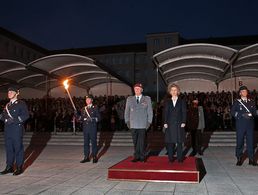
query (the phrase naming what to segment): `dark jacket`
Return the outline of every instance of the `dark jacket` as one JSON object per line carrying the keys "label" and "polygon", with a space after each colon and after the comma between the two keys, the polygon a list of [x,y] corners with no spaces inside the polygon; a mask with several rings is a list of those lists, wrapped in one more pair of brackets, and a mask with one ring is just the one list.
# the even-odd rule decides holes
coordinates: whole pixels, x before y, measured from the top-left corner
{"label": "dark jacket", "polygon": [[181,128],[181,124],[184,123],[186,124],[186,119],[187,115],[186,104],[185,100],[184,100],[179,97],[174,108],[173,103],[173,102],[170,98],[166,103],[164,109],[164,124],[166,124],[169,126],[168,127],[165,132],[165,143],[181,143],[185,141],[185,129],[183,128]]}
{"label": "dark jacket", "polygon": [[[236,129],[239,130],[253,129],[254,127],[254,117],[258,115],[255,104],[253,100],[248,99],[246,103],[241,99],[237,99],[239,100],[235,100],[231,108],[231,114],[236,120]],[[243,106],[244,105],[246,106]],[[252,115],[249,115],[250,114]]]}
{"label": "dark jacket", "polygon": [[199,121],[199,116],[198,107],[196,107],[190,106],[187,112],[187,129],[191,131],[192,130],[197,130]]}
{"label": "dark jacket", "polygon": [[[90,107],[92,108],[83,107],[81,110],[81,114],[79,118],[79,119],[82,123],[83,124],[83,128],[87,128],[87,126],[92,126],[92,125],[96,126],[97,124],[101,119],[99,111],[97,107],[95,106]],[[86,111],[86,108],[88,112],[90,116],[89,117]]]}
{"label": "dark jacket", "polygon": [[[2,120],[5,124],[5,128],[7,128],[9,126],[22,126],[25,121],[29,118],[29,112],[27,106],[25,102],[21,100],[17,100],[11,105],[9,102],[6,106],[6,107],[0,116],[0,120]],[[8,115],[7,108],[9,112],[11,116]]]}

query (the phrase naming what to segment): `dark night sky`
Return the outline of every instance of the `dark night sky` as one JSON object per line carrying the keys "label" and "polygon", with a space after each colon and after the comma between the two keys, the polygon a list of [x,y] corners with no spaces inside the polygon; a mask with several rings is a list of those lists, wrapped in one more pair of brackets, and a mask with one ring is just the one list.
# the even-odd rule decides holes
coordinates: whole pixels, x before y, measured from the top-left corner
{"label": "dark night sky", "polygon": [[48,0],[40,1],[32,0],[1,1],[0,12],[0,26],[17,34],[39,45],[48,49],[55,49],[87,47],[144,42],[146,33],[163,32],[178,32],[185,38],[198,38],[219,37],[258,34],[258,1],[254,0],[206,0],[200,1],[182,0],[178,1],[168,0],[101,0],[72,0],[66,1]]}

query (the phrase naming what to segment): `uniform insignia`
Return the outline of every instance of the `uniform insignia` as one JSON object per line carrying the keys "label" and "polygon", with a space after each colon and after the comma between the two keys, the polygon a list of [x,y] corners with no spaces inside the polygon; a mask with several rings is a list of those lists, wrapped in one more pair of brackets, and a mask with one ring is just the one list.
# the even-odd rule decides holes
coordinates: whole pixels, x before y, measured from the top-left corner
{"label": "uniform insignia", "polygon": [[17,104],[19,102],[17,101],[14,103]]}

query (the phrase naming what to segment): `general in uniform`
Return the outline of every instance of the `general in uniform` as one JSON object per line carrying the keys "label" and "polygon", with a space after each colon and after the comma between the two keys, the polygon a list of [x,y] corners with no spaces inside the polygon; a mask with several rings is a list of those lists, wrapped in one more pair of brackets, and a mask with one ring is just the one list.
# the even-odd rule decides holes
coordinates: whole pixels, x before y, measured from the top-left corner
{"label": "general in uniform", "polygon": [[239,90],[240,99],[235,100],[231,108],[231,115],[235,118],[236,122],[236,128],[237,140],[236,153],[237,161],[236,165],[241,166],[243,162],[243,158],[244,142],[246,136],[246,139],[247,149],[249,161],[249,165],[257,166],[257,163],[254,158],[254,147],[253,143],[254,139],[254,117],[258,115],[254,101],[248,98],[247,99],[248,94],[248,90],[246,86],[241,86]]}
{"label": "general in uniform", "polygon": [[144,162],[145,160],[145,139],[146,131],[150,126],[152,122],[153,115],[153,111],[150,97],[142,95],[143,89],[143,88],[142,84],[138,83],[134,85],[134,90],[135,94],[134,96],[130,96],[127,98],[124,116],[125,122],[130,130],[131,130],[133,142],[134,144],[134,157],[132,161],[132,162],[136,162],[139,161]]}
{"label": "general in uniform", "polygon": [[100,114],[98,108],[92,104],[93,102],[93,96],[89,95],[87,96],[86,97],[86,106],[81,109],[80,116],[77,115],[77,119],[78,119],[82,122],[84,139],[84,159],[79,162],[82,163],[90,162],[90,143],[91,141],[92,149],[93,163],[97,163],[98,162],[97,155],[97,124],[99,120],[100,122]]}
{"label": "general in uniform", "polygon": [[[2,175],[10,173],[13,173],[13,175],[19,175],[23,173],[24,153],[23,140],[24,122],[29,118],[29,114],[27,106],[25,102],[17,99],[19,92],[18,88],[14,86],[8,87],[8,97],[10,100],[8,104],[5,107],[1,115],[0,114],[0,118],[4,123],[4,136],[5,140],[6,158],[6,168],[1,173]],[[14,162],[16,165],[16,169],[14,172]]]}

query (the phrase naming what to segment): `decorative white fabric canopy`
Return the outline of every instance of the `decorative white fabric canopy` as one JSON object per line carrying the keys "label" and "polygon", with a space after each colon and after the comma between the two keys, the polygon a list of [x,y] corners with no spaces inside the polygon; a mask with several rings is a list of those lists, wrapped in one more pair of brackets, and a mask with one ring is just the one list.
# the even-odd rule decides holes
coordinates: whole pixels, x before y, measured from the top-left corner
{"label": "decorative white fabric canopy", "polygon": [[105,70],[92,59],[87,57],[73,54],[58,54],[44,57],[36,60],[32,62],[27,65],[13,60],[4,59],[0,59],[0,90],[6,90],[9,84],[15,84],[21,87],[27,87],[45,90],[46,88],[51,89],[56,87],[62,85],[62,81],[67,78],[71,80],[71,83],[80,87],[84,88],[88,90],[93,87],[99,84],[112,82],[128,84],[122,81],[120,77],[111,71]]}
{"label": "decorative white fabric canopy", "polygon": [[156,64],[166,84],[180,80],[198,78],[198,79],[209,80],[214,82],[218,82],[224,75],[227,68],[236,54],[237,54],[237,50],[227,47],[219,45],[211,44],[192,44],[182,45],[165,50],[158,53],[153,56],[154,63]]}

